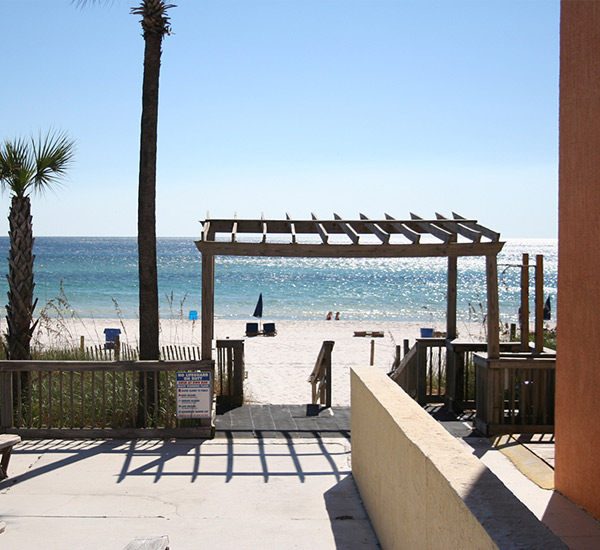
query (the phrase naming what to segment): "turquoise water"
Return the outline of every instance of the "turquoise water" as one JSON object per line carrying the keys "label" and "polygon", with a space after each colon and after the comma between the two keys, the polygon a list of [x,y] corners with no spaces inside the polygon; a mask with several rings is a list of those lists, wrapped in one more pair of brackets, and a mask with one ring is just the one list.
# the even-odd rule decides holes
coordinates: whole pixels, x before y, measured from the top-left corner
{"label": "turquoise water", "polygon": [[[446,261],[442,259],[340,259],[218,257],[216,262],[215,311],[217,318],[250,319],[259,294],[263,293],[265,319],[311,320],[324,318],[328,311],[340,311],[343,319],[364,320],[417,321],[445,319],[446,283]],[[73,312],[81,318],[136,318],[138,314],[137,245],[135,238],[69,237],[38,237],[34,240],[37,312],[49,301],[56,304],[62,285],[68,304],[63,304],[65,315]],[[188,316],[189,310],[201,310],[201,257],[191,238],[159,238],[158,243],[158,263],[161,316],[165,318]],[[545,255],[544,294],[550,296],[555,309],[557,276],[557,240],[509,240],[498,258],[501,320],[509,323],[517,319],[520,296],[520,269],[507,266],[520,263],[522,253],[529,253],[532,263],[536,253]],[[486,299],[485,263],[483,258],[458,258],[458,314],[460,319],[481,321]],[[2,237],[0,245],[8,258],[9,237]],[[2,277],[0,288],[5,296],[8,289],[6,278]],[[5,274],[8,269],[6,261],[3,266]]]}

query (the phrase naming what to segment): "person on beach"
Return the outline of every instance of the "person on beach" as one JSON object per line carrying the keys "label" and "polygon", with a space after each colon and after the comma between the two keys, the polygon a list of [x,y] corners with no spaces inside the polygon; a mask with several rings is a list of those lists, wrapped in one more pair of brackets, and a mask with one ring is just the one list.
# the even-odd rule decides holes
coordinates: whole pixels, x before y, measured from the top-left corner
{"label": "person on beach", "polygon": [[337,313],[336,311],[335,320],[339,320],[340,318],[340,312],[338,311]]}
{"label": "person on beach", "polygon": [[332,319],[332,315],[333,315],[332,311],[329,311],[326,317],[326,320],[330,320]]}

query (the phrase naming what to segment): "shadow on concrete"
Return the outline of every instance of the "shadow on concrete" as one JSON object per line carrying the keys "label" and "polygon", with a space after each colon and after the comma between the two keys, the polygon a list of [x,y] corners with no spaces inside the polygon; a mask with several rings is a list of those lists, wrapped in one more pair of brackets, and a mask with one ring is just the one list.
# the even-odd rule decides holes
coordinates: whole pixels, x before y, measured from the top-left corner
{"label": "shadow on concrete", "polygon": [[555,534],[572,550],[580,550],[596,548],[600,548],[600,522],[593,517],[582,510],[558,492],[554,491],[547,505],[543,515],[542,520],[551,530]]}
{"label": "shadow on concrete", "polygon": [[54,471],[58,469],[65,468],[81,461],[100,455],[119,452],[117,449],[122,445],[122,441],[109,440],[100,442],[94,441],[75,442],[64,440],[54,447],[48,448],[49,441],[27,441],[22,443],[17,447],[13,449],[13,456],[20,455],[33,455],[37,456],[48,453],[55,454],[62,454],[69,453],[69,455],[54,462],[36,467],[36,463],[26,472],[6,479],[0,483],[0,488],[18,483],[23,483],[35,478]]}
{"label": "shadow on concrete", "polygon": [[[254,439],[236,440],[231,433],[226,433],[224,440],[190,440],[168,441],[115,440],[105,441],[26,441],[13,451],[14,455],[29,455],[46,459],[38,465],[38,460],[33,460],[29,470],[3,481],[0,487],[26,482],[43,475],[101,455],[122,457],[122,467],[116,475],[118,484],[131,477],[151,477],[156,484],[166,477],[188,477],[192,483],[202,477],[211,476],[222,476],[226,484],[237,477],[261,477],[264,483],[283,477],[297,477],[302,484],[311,476],[333,476],[337,482],[350,473],[350,467],[341,470],[338,466],[340,457],[349,455],[349,447],[342,439],[325,441],[315,433],[313,440],[294,440],[291,434],[281,431],[282,439],[264,438],[259,431]],[[269,469],[269,458],[278,459],[284,458],[290,469]],[[313,465],[315,456],[318,460],[319,468],[303,466],[303,461],[310,458]],[[212,466],[203,468],[203,460]],[[57,457],[56,461],[51,460],[52,455]]]}
{"label": "shadow on concrete", "polygon": [[367,549],[377,549],[381,548],[371,524],[352,476],[347,474],[334,486],[324,493],[325,504],[330,520],[335,542],[337,549],[344,550]]}

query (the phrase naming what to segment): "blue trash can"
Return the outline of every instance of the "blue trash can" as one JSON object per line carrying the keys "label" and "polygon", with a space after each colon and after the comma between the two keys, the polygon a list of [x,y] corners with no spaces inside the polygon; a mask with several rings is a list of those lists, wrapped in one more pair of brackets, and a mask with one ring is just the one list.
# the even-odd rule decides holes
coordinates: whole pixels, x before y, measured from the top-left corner
{"label": "blue trash can", "polygon": [[433,338],[434,333],[434,329],[432,328],[421,328],[420,330],[421,338]]}
{"label": "blue trash can", "polygon": [[115,329],[107,328],[104,330],[105,336],[105,349],[114,349],[115,338],[116,336],[121,334],[121,330],[119,329]]}

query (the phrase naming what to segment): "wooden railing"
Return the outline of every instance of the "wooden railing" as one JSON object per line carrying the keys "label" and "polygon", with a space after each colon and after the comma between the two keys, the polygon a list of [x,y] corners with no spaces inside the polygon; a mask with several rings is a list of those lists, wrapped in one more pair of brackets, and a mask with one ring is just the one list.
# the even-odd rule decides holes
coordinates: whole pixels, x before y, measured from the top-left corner
{"label": "wooden railing", "polygon": [[[398,358],[394,361],[397,365],[389,375],[397,383],[412,397],[422,405],[429,403],[440,402],[444,400],[446,385],[446,375],[445,338],[423,338],[417,340],[413,346],[399,362]],[[397,347],[397,355],[401,348]]]}
{"label": "wooden railing", "polygon": [[499,359],[488,360],[484,353],[488,344],[484,342],[447,341],[442,339],[419,339],[400,361],[398,346],[396,359],[390,377],[421,405],[444,401],[454,412],[462,412],[467,409],[475,409],[475,427],[486,435],[509,433],[543,433],[554,432],[555,353],[551,349],[537,355],[533,349],[519,354],[520,342],[507,342],[500,345],[501,355]]}
{"label": "wooden railing", "polygon": [[0,366],[0,432],[15,433],[27,438],[150,437],[212,437],[214,433],[212,418],[190,419],[177,419],[176,371],[209,371],[214,381],[214,361],[137,361],[133,362],[79,361],[1,361]]}
{"label": "wooden railing", "polygon": [[331,373],[332,369],[331,354],[335,341],[324,341],[312,372],[307,381],[311,384],[312,390],[312,405],[320,404],[331,408],[332,400],[332,377]]}
{"label": "wooden railing", "polygon": [[230,406],[240,406],[243,404],[244,396],[243,388],[245,376],[244,340],[217,340],[217,366],[216,381],[217,403]]}
{"label": "wooden railing", "polygon": [[[474,360],[475,352],[485,352],[487,348],[487,343],[483,342],[462,341],[458,339],[446,342],[448,370],[447,374],[446,395],[445,404],[456,413],[461,413],[466,410],[474,410],[476,406],[477,371]],[[520,348],[520,342],[500,342],[500,349],[502,353],[508,353],[517,352]]]}
{"label": "wooden railing", "polygon": [[484,355],[476,354],[474,358],[477,370],[476,409],[475,427],[486,435],[493,435],[511,433],[552,433],[554,429],[554,406],[556,358],[554,353],[531,354],[527,353],[502,354],[499,359],[489,359]]}

